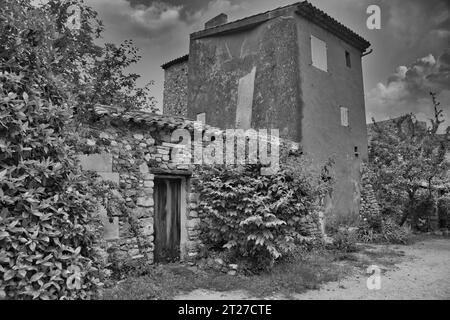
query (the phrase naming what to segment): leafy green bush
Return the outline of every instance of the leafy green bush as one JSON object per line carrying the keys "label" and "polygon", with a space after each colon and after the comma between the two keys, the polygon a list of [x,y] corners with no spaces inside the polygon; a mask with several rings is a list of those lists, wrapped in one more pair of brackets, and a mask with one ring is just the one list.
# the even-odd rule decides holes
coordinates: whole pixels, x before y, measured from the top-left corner
{"label": "leafy green bush", "polygon": [[195,187],[200,194],[199,213],[202,218],[202,229],[201,236],[203,243],[213,250],[226,250],[236,259],[249,261],[254,267],[263,269],[272,266],[275,260],[291,252],[301,243],[304,238],[302,232],[303,218],[314,215],[320,197],[329,191],[330,185],[325,182],[322,175],[312,175],[305,166],[305,162],[291,157],[276,175],[264,176],[260,174],[260,166],[254,165],[233,168],[229,167],[212,167],[202,169],[199,174],[199,182]]}
{"label": "leafy green bush", "polygon": [[381,234],[384,240],[389,243],[398,244],[405,244],[408,242],[409,238],[409,233],[406,227],[399,226],[396,222],[391,219],[387,219],[383,221],[382,228],[382,232]]}
{"label": "leafy green bush", "polygon": [[0,298],[13,299],[85,299],[95,296],[100,283],[100,260],[93,245],[99,234],[98,221],[91,214],[97,207],[97,188],[94,176],[81,172],[74,151],[67,142],[70,131],[68,127],[73,115],[68,81],[63,73],[71,69],[58,64],[64,60],[62,43],[69,40],[56,30],[55,16],[36,7],[24,0],[16,1],[6,0],[0,8],[0,26],[1,32],[0,53]]}
{"label": "leafy green bush", "polygon": [[378,123],[374,122],[372,136],[369,148],[369,162],[373,175],[372,184],[378,201],[382,208],[383,214],[397,221],[401,227],[408,221],[414,229],[427,232],[428,225],[420,223],[420,220],[435,210],[434,200],[428,194],[446,179],[446,175],[450,168],[450,162],[445,159],[446,147],[448,143],[446,135],[437,134],[445,122],[442,108],[437,100],[435,93],[430,92],[434,114],[431,120],[431,126],[427,126],[424,122],[418,121],[413,114],[407,114],[389,121]]}
{"label": "leafy green bush", "polygon": [[393,219],[389,218],[383,218],[381,221],[381,225],[375,227],[371,224],[369,220],[364,221],[358,226],[357,235],[358,240],[365,243],[381,243],[406,244],[409,240],[410,234],[406,227],[399,226]]}
{"label": "leafy green bush", "polygon": [[440,227],[443,228],[450,228],[450,194],[449,194],[441,196],[438,200],[438,212],[440,223]]}
{"label": "leafy green bush", "polygon": [[381,241],[381,228],[378,230],[374,229],[370,224],[365,221],[358,226],[357,235],[358,241],[362,242],[363,243],[377,243]]}
{"label": "leafy green bush", "polygon": [[337,250],[342,251],[346,253],[354,252],[358,250],[356,245],[357,241],[357,236],[355,232],[350,232],[349,230],[345,229],[346,230],[339,229],[333,236],[333,242],[331,246],[331,248]]}
{"label": "leafy green bush", "polygon": [[[92,179],[80,172],[73,151],[66,145],[62,131],[70,115],[66,107],[53,105],[37,96],[30,90],[28,95],[24,90],[19,96],[3,86],[0,96],[0,149],[0,201],[1,205],[0,222],[0,295],[9,298],[40,298],[44,299],[65,298],[87,298],[94,294],[98,280],[95,272],[97,265],[92,247],[96,237],[95,219],[89,213],[95,211],[96,201],[93,197]],[[23,77],[3,74],[2,80],[9,85],[21,82]]]}

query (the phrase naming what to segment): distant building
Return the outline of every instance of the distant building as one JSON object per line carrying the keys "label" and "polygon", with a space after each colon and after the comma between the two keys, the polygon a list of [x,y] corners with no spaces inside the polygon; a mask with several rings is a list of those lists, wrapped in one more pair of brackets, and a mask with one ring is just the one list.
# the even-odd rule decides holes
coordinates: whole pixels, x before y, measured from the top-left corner
{"label": "distant building", "polygon": [[187,101],[188,79],[188,62],[189,56],[185,55],[167,63],[162,66],[165,71],[165,76],[163,96],[163,113],[167,115],[178,116],[187,116]]}
{"label": "distant building", "polygon": [[279,129],[281,137],[299,142],[305,152],[320,166],[331,157],[335,160],[336,183],[335,190],[327,206],[326,214],[345,217],[358,215],[360,204],[360,164],[367,159],[367,136],[362,67],[361,61],[370,43],[317,8],[305,1],[228,23],[226,15],[222,14],[206,23],[205,29],[190,35],[190,51],[188,55],[165,64],[164,113],[172,115],[182,115],[194,119],[199,115],[205,116],[207,124],[222,128],[263,129]]}

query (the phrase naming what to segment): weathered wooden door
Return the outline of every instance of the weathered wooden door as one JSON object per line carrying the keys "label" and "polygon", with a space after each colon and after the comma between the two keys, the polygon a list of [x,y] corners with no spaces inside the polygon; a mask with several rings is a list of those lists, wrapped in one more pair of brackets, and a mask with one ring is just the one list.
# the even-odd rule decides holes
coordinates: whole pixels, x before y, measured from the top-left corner
{"label": "weathered wooden door", "polygon": [[154,186],[155,218],[155,243],[154,256],[155,262],[171,262],[179,259],[180,255],[180,229],[181,193],[181,179],[157,178],[156,177]]}

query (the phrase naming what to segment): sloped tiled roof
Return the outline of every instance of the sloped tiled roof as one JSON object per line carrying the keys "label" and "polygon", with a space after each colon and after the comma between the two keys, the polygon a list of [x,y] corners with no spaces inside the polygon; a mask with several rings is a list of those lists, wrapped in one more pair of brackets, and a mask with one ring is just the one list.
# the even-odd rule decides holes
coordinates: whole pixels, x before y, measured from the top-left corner
{"label": "sloped tiled roof", "polygon": [[[99,116],[104,116],[130,123],[143,124],[161,129],[165,129],[166,128],[171,130],[180,129],[186,129],[190,131],[195,131],[198,122],[182,117],[177,117],[158,114],[137,110],[129,111],[125,111],[121,108],[97,104],[94,108],[95,113]],[[218,134],[225,134],[225,130],[205,124],[203,124],[201,128],[202,130],[206,130]],[[279,142],[290,144],[294,146],[298,144],[288,139],[278,138]],[[244,130],[243,134],[248,137],[252,136],[253,132]],[[254,130],[255,134],[256,130]]]}
{"label": "sloped tiled roof", "polygon": [[311,4],[307,1],[302,1],[304,2],[299,3],[297,13],[309,20],[319,25],[343,40],[351,44],[362,51],[364,51],[370,47],[370,43],[366,40],[339,22],[321,10]]}
{"label": "sloped tiled roof", "polygon": [[170,116],[147,112],[138,110],[126,111],[120,108],[111,106],[101,105],[96,105],[94,108],[96,114],[100,116],[108,116],[114,119],[118,119],[122,120],[126,122],[143,123],[160,128],[179,129],[188,129],[192,130],[194,127],[194,121],[181,117]]}
{"label": "sloped tiled roof", "polygon": [[162,65],[161,68],[165,70],[166,69],[176,64],[177,64],[188,61],[189,57],[189,54],[187,54],[185,55],[180,57],[172,60]]}
{"label": "sloped tiled roof", "polygon": [[370,43],[366,40],[321,10],[311,4],[307,1],[303,1],[286,6],[277,8],[269,11],[244,18],[201,31],[195,32],[191,34],[191,38],[196,39],[240,29],[249,26],[261,23],[276,17],[286,9],[292,8],[296,8],[296,13],[316,24],[343,40],[362,51],[363,52],[370,47]]}
{"label": "sloped tiled roof", "polygon": [[[286,6],[277,8],[272,10],[251,16],[224,24],[211,28],[192,33],[190,37],[197,38],[205,36],[209,36],[216,33],[220,33],[230,29],[240,28],[248,24],[250,25],[268,20],[276,16],[271,13],[291,7],[297,7],[296,13],[316,24],[363,52],[369,48],[371,44],[359,35],[330,16],[307,1],[303,1]],[[164,70],[172,66],[189,60],[189,54],[187,54],[170,61],[161,66]]]}

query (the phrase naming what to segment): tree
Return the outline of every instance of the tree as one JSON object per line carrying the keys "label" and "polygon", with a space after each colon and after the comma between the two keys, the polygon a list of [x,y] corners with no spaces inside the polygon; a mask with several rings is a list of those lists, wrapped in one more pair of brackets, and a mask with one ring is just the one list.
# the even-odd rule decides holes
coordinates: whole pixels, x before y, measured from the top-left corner
{"label": "tree", "polygon": [[[130,42],[118,47],[114,45],[98,46],[93,41],[100,36],[102,27],[96,13],[80,1],[61,1],[52,0],[41,6],[34,6],[30,0],[3,0],[0,10],[0,298],[30,299],[91,298],[98,290],[100,261],[93,246],[98,236],[97,219],[93,216],[100,190],[90,174],[81,172],[77,162],[76,152],[70,142],[75,134],[70,130],[72,122],[96,120],[92,110],[96,103],[117,103],[127,108],[141,107],[147,97],[144,89],[136,87],[137,76],[125,74],[125,68],[139,59]],[[67,23],[71,5],[76,5],[82,12],[80,27],[74,31]]]}
{"label": "tree", "polygon": [[447,129],[447,135],[438,134],[441,125],[444,121],[442,111],[434,93],[431,94],[434,110],[434,117],[431,121],[431,127],[427,127],[425,123],[418,121],[412,113],[393,120],[394,127],[389,129],[385,126],[381,126],[374,121],[375,135],[371,142],[369,149],[369,159],[370,165],[375,174],[374,188],[382,202],[382,206],[387,214],[400,213],[399,224],[402,225],[411,217],[416,224],[418,216],[414,214],[417,203],[419,190],[426,188],[431,196],[436,184],[444,178],[449,168],[449,164],[445,158],[450,128]]}

